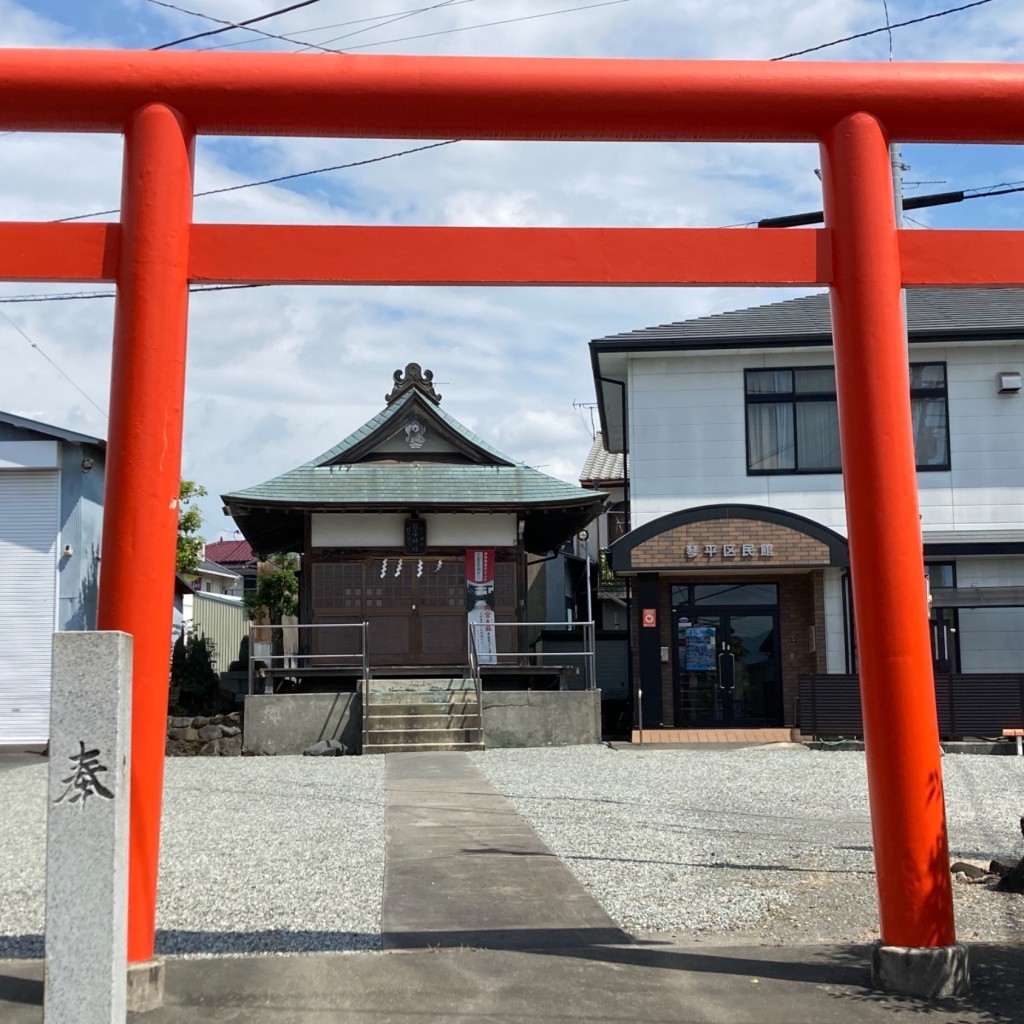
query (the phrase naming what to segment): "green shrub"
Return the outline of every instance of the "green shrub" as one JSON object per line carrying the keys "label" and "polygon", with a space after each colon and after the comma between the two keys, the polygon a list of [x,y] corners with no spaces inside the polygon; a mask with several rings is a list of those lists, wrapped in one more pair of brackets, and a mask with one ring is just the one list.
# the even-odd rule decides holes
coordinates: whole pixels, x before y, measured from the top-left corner
{"label": "green shrub", "polygon": [[172,651],[169,699],[169,710],[172,715],[209,715],[221,713],[225,709],[226,697],[220,687],[220,678],[214,666],[215,645],[213,640],[197,633],[194,628],[180,633]]}

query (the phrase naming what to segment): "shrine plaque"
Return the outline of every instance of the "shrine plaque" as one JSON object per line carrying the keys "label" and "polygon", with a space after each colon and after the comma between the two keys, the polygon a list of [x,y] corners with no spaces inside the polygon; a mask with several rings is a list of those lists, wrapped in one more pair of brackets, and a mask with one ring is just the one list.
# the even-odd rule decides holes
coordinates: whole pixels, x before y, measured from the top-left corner
{"label": "shrine plaque", "polygon": [[404,550],[406,554],[424,554],[427,548],[427,527],[426,520],[418,518],[406,518],[404,525]]}

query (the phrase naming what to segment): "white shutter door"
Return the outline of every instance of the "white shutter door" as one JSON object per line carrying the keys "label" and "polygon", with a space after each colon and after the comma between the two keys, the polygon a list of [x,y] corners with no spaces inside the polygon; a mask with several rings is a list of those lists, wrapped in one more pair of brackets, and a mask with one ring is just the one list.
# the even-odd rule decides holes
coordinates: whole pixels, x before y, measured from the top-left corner
{"label": "white shutter door", "polygon": [[48,741],[51,679],[52,641],[56,618],[56,546],[59,528],[59,474],[55,471],[13,471],[0,471],[0,744],[34,744]]}

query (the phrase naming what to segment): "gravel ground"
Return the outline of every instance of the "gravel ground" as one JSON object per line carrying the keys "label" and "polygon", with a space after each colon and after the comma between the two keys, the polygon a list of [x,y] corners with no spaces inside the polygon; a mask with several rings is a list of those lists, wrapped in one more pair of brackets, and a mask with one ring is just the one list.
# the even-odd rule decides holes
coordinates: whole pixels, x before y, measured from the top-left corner
{"label": "gravel ground", "polygon": [[[167,760],[157,920],[158,954],[213,955],[256,952],[341,951],[379,948],[383,873],[384,758],[275,758],[171,759]],[[46,763],[0,773],[0,957],[39,957],[43,951]]]}
{"label": "gravel ground", "polygon": [[[624,929],[636,935],[658,933],[719,942],[864,942],[877,938],[877,904],[863,753],[813,751],[783,744],[773,747],[725,750],[613,750],[603,746],[489,751],[472,755],[479,768]],[[952,858],[987,864],[992,857],[1021,858],[1024,848],[1017,821],[1024,809],[1024,758],[950,755],[943,762]],[[958,936],[965,941],[1024,940],[1024,896],[1002,895],[983,885],[958,884],[954,887]]]}
{"label": "gravel ground", "polygon": [[[876,937],[877,910],[863,754],[783,746],[740,750],[621,751],[589,747],[491,751],[471,755],[477,765],[620,924],[635,935],[672,933],[679,940],[770,943],[867,941]],[[384,758],[306,758],[168,759],[158,909],[158,953],[196,956],[254,952],[339,951],[379,948],[384,856]],[[46,763],[0,771],[0,958],[42,956]],[[950,755],[943,760],[953,859],[1020,858],[1024,850],[1017,822],[1024,807],[1024,758]],[[1005,896],[982,885],[956,884],[958,936],[967,941],[1024,941],[1024,896]]]}

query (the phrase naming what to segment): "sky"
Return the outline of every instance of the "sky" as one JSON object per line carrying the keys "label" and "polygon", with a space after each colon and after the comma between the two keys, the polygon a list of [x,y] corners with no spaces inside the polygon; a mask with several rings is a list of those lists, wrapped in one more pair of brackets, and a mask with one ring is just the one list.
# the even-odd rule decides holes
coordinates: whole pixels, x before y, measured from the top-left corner
{"label": "sky", "polygon": [[[265,481],[325,451],[382,409],[395,371],[414,361],[431,370],[445,410],[511,457],[566,481],[577,481],[597,423],[587,341],[617,332],[770,302],[804,292],[773,289],[277,287],[192,294],[182,473],[211,492],[202,505],[207,540],[235,534],[217,496]],[[196,192],[235,187],[195,201],[198,222],[488,226],[723,226],[821,208],[817,146],[797,144],[716,144],[461,142],[366,165],[250,188],[247,183],[377,157],[424,144],[405,140],[202,138],[197,143]],[[310,46],[356,53],[763,60],[880,29],[797,59],[840,61],[1020,61],[1024,56],[1024,3],[995,0],[887,32],[884,27],[957,7],[970,0],[490,0],[316,0],[253,26],[282,40],[239,28],[178,44],[173,49],[292,52]],[[98,436],[106,437],[113,303],[110,297],[11,301],[19,297],[108,292],[107,286],[0,283],[0,410]],[[154,0],[0,0],[0,46],[146,49],[235,22],[290,5],[289,0],[174,0],[174,5]],[[118,207],[122,140],[115,135],[0,134],[0,220],[50,220]],[[915,146],[903,147],[906,196],[1013,183],[1024,185],[1024,154],[1017,147]],[[1024,227],[1023,192],[913,212],[908,229]]]}

